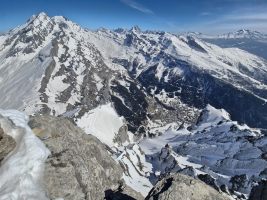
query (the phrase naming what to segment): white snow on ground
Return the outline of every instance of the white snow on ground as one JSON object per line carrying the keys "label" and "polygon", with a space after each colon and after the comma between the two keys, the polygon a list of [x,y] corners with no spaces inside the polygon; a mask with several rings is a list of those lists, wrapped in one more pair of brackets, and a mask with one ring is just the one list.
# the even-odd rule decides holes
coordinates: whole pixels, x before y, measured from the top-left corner
{"label": "white snow on ground", "polygon": [[[40,184],[41,179],[45,161],[50,153],[43,143],[32,133],[31,129],[27,126],[28,118],[25,114],[14,110],[7,110],[5,111],[0,109],[0,123],[5,133],[11,136],[15,139],[16,143],[16,147],[2,162],[0,169],[0,200],[44,200],[48,199],[45,194]],[[7,119],[8,118],[13,121],[11,122]],[[4,119],[1,115],[5,117]]]}
{"label": "white snow on ground", "polygon": [[153,186],[149,180],[148,178],[152,169],[152,165],[145,160],[145,155],[137,144],[136,144],[131,147],[126,148],[124,152],[119,156],[117,160],[123,165],[126,170],[123,175],[123,177],[127,185],[131,187],[133,189],[139,192],[145,197],[151,189]]}
{"label": "white snow on ground", "polygon": [[121,127],[123,126],[124,122],[123,123],[123,118],[118,116],[118,115],[110,103],[108,104],[99,106],[96,108],[90,111],[83,116],[77,121],[77,125],[83,129],[87,134],[91,134],[98,138],[101,141],[111,147],[116,145],[113,140]]}
{"label": "white snow on ground", "polygon": [[[145,154],[150,155],[160,152],[161,150],[167,143],[172,146],[175,145],[179,144],[179,141],[175,140],[175,138],[180,136],[189,137],[187,136],[191,133],[190,132],[184,129],[180,131],[173,131],[172,129],[168,129],[168,127],[165,127],[165,130],[160,130],[165,133],[155,138],[145,138],[142,140],[141,140],[139,144],[142,149],[145,153]],[[183,142],[182,140],[181,143]]]}
{"label": "white snow on ground", "polygon": [[161,64],[163,63],[159,63],[157,67],[155,76],[159,79],[157,80],[161,80],[161,79],[163,75],[164,69],[165,69],[164,65]]}
{"label": "white snow on ground", "polygon": [[[105,105],[101,105],[85,114],[82,118],[77,120],[77,125],[83,129],[87,134],[91,134],[98,138],[102,142],[110,147],[118,147],[117,150],[121,150],[120,155],[115,159],[123,165],[126,170],[123,175],[123,178],[128,186],[139,192],[144,196],[146,196],[152,187],[152,185],[148,178],[152,169],[152,165],[145,160],[145,156],[142,152],[138,145],[133,143],[131,144],[126,143],[122,145],[129,145],[126,147],[118,146],[118,144],[114,143],[114,139],[119,130],[124,124],[123,117],[120,118],[110,103]],[[131,133],[127,132],[131,141],[133,141]]]}
{"label": "white snow on ground", "polygon": [[102,80],[95,72],[94,75],[94,79],[96,82],[96,86],[98,91],[100,91],[103,87],[104,86],[102,82]]}
{"label": "white snow on ground", "polygon": [[230,115],[223,109],[216,109],[210,105],[207,105],[206,110],[207,108],[207,112],[201,117],[201,124],[199,124],[198,131],[203,130],[208,127],[209,127],[213,124],[216,124],[223,120],[230,120]]}
{"label": "white snow on ground", "polygon": [[[197,123],[190,132],[186,129],[176,130],[173,128],[169,128],[160,136],[153,138],[146,138],[138,143],[147,156],[154,158],[148,161],[152,163],[154,172],[158,171],[162,172],[173,164],[173,159],[175,159],[179,167],[183,169],[188,166],[193,167],[197,174],[203,173],[207,173],[216,178],[219,185],[225,184],[231,187],[230,178],[236,175],[246,174],[248,178],[247,185],[246,187],[240,189],[240,193],[249,194],[251,187],[251,179],[259,176],[259,175],[266,167],[267,161],[261,158],[262,151],[265,147],[266,142],[266,138],[260,134],[259,130],[252,129],[245,125],[240,125],[236,122],[230,120],[229,114],[223,110],[218,110],[211,106],[207,106]],[[247,138],[254,138],[256,146],[251,143]],[[163,148],[167,143],[170,147],[169,149]],[[157,160],[163,158],[161,162]],[[177,168],[171,168],[175,170]]]}

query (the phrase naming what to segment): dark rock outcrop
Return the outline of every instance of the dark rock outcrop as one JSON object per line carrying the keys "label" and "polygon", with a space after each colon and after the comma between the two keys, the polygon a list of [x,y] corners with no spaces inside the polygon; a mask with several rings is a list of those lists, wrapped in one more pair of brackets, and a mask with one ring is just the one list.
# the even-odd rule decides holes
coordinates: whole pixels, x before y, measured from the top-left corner
{"label": "dark rock outcrop", "polygon": [[249,200],[266,200],[267,198],[267,182],[266,180],[262,180],[262,181],[258,183],[259,184],[253,187],[250,195]]}

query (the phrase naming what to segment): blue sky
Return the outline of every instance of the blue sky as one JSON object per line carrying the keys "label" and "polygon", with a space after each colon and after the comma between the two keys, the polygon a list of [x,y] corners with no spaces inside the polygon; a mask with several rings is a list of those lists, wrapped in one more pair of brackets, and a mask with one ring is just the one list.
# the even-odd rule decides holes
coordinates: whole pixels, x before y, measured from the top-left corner
{"label": "blue sky", "polygon": [[95,29],[100,27],[113,28],[119,28],[117,27],[128,28],[137,25],[144,30],[148,29],[153,30],[161,30],[173,32],[197,31],[214,34],[232,31],[242,28],[257,30],[267,33],[267,0],[0,0],[0,32],[4,32],[25,22],[32,15],[44,11],[50,16],[58,15],[62,15],[79,24],[90,29]]}

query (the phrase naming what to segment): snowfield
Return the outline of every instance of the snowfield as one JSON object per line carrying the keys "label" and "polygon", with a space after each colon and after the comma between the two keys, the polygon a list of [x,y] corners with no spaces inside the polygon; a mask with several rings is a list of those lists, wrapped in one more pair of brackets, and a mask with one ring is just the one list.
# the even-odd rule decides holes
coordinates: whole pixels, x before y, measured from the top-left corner
{"label": "snowfield", "polygon": [[48,200],[40,184],[45,161],[50,153],[43,143],[35,136],[27,124],[29,118],[24,114],[18,111],[12,110],[0,110],[0,125],[6,134],[7,134],[14,138],[16,142],[16,148],[1,162],[0,173],[0,199],[3,200],[11,199],[14,200],[18,199],[21,200]]}
{"label": "snowfield", "polygon": [[94,135],[96,137],[102,142],[111,147],[115,146],[116,145],[114,141],[116,134],[118,134],[120,128],[124,125],[123,118],[124,117],[119,117],[115,110],[114,109],[111,105],[112,104],[108,104],[106,105],[102,105],[90,111],[77,121],[77,125],[85,131],[85,133]]}

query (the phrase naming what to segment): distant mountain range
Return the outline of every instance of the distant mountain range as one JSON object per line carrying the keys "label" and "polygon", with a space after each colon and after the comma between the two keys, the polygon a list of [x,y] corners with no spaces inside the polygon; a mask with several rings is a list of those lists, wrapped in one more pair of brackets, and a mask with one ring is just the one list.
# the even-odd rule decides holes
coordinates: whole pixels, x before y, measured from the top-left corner
{"label": "distant mountain range", "polygon": [[241,29],[235,32],[231,32],[226,34],[219,35],[218,38],[227,39],[249,39],[262,40],[260,39],[266,40],[267,38],[267,34],[262,33],[257,31],[254,31],[246,29]]}
{"label": "distant mountain range", "polygon": [[241,29],[235,32],[230,32],[228,33],[215,36],[199,33],[201,32],[188,32],[181,35],[185,35],[199,38],[203,40],[217,45],[224,48],[238,48],[242,49],[259,56],[263,58],[267,59],[267,34],[256,31],[249,30],[245,29]]}
{"label": "distant mountain range", "polygon": [[217,39],[247,39],[262,40],[266,40],[267,38],[267,34],[259,32],[259,31],[250,30],[246,29],[240,29],[240,30],[233,32],[226,33],[217,35],[214,35],[204,34],[200,32],[190,32],[182,33],[181,35],[193,36],[204,39],[212,39],[210,38]]}

